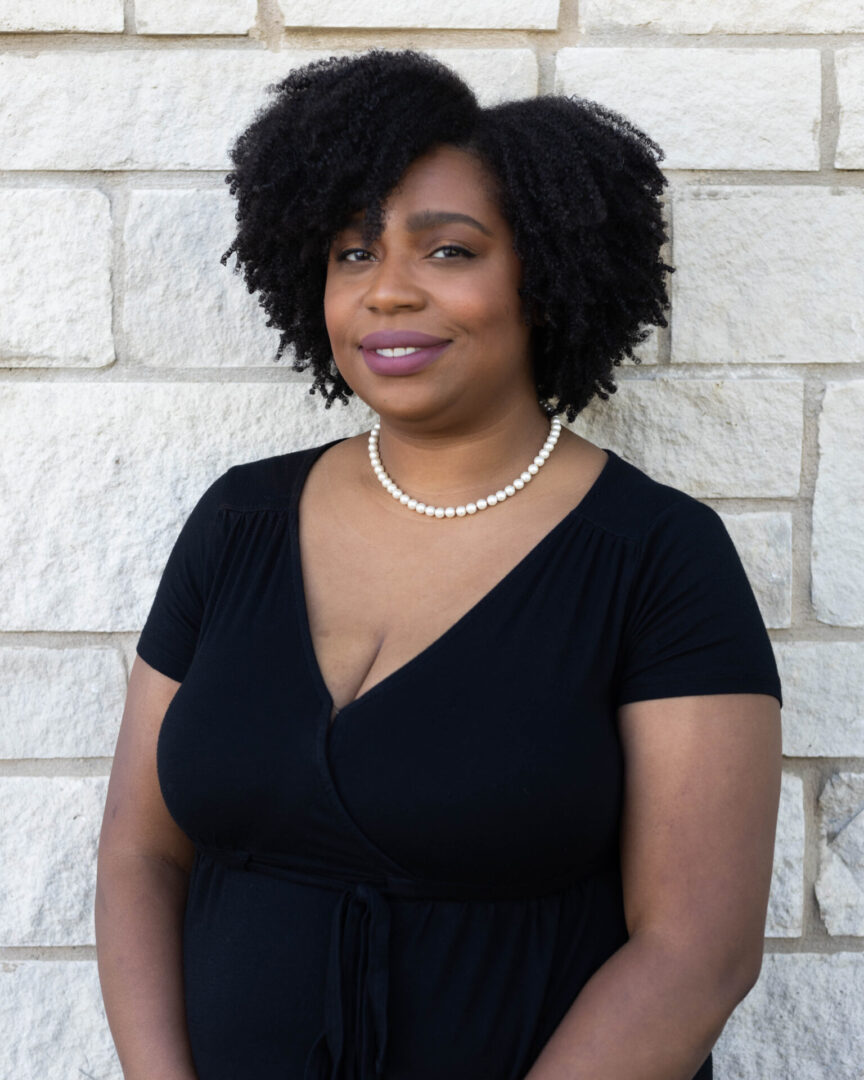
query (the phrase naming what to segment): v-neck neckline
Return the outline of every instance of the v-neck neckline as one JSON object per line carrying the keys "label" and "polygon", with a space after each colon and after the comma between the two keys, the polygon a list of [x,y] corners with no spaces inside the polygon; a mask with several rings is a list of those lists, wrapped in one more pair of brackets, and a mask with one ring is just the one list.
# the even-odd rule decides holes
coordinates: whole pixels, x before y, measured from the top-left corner
{"label": "v-neck neckline", "polygon": [[575,517],[583,516],[608,480],[610,473],[621,460],[615,452],[603,446],[607,459],[598,475],[580,501],[554,525],[494,584],[469,608],[432,641],[417,653],[334,713],[335,703],[323,675],[315,650],[311,632],[300,547],[299,506],[305,483],[313,465],[326,450],[346,440],[342,437],[306,451],[295,476],[290,502],[291,559],[295,592],[294,606],[297,611],[301,637],[309,669],[324,707],[327,739],[344,715],[412,670],[436,651],[474,618],[516,577],[524,570]]}

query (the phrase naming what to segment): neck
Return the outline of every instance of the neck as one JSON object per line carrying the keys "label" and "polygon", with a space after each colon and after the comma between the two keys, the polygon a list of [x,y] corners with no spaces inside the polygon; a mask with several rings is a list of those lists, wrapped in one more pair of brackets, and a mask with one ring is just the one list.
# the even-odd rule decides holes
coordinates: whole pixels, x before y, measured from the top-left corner
{"label": "neck", "polygon": [[[403,491],[428,503],[453,505],[478,498],[509,483],[530,464],[549,434],[550,421],[533,400],[529,406],[465,425],[433,431],[418,431],[414,425],[396,422],[381,416],[378,450],[383,467]],[[365,482],[371,486],[379,485],[375,474],[368,467]]]}

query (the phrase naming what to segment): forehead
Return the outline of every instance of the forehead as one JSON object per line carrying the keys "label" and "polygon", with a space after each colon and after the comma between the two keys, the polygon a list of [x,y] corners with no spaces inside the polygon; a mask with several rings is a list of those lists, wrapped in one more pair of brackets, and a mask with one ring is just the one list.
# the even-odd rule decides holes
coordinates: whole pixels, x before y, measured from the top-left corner
{"label": "forehead", "polygon": [[[448,220],[463,220],[467,225],[477,221],[488,232],[504,224],[495,191],[495,182],[488,170],[475,155],[454,147],[443,145],[413,161],[383,204],[385,228],[389,224],[398,224],[414,231],[444,222],[445,214]],[[362,225],[364,214],[359,210],[351,219],[351,225],[358,227]]]}

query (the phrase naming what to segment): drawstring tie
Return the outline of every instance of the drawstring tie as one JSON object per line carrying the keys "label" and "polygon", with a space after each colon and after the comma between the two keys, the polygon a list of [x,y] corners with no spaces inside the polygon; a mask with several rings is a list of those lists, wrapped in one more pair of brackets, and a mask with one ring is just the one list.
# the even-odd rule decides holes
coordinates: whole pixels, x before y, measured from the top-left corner
{"label": "drawstring tie", "polygon": [[257,872],[339,892],[332,918],[325,988],[324,1026],[307,1056],[303,1080],[383,1080],[388,1038],[389,955],[391,912],[387,897],[452,900],[534,899],[569,888],[591,874],[585,868],[542,882],[533,881],[515,884],[463,883],[435,881],[381,874],[374,878],[352,869],[338,873],[331,867],[312,866],[282,855],[255,855],[242,851],[217,849],[198,845],[197,851],[233,869]]}
{"label": "drawstring tie", "polygon": [[306,1063],[304,1080],[335,1080],[353,1075],[344,1061],[346,1045],[356,1047],[357,1080],[381,1080],[387,1044],[387,997],[388,993],[390,910],[388,905],[376,888],[365,883],[353,885],[342,893],[333,915],[326,986],[325,1027],[313,1046]]}

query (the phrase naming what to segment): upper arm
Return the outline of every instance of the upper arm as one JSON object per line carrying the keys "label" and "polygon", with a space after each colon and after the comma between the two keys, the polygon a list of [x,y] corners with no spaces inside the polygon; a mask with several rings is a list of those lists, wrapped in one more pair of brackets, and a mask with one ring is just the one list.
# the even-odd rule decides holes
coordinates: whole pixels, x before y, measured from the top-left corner
{"label": "upper arm", "polygon": [[772,867],[782,763],[780,705],[775,696],[758,693],[722,693],[637,701],[619,707],[618,720],[625,760],[624,801],[621,824],[621,861],[626,921],[629,933],[655,933],[729,969],[731,978],[752,982],[759,972]]}
{"label": "upper arm", "polygon": [[211,483],[188,515],[170,551],[137,645],[109,783],[100,841],[100,856],[133,854],[153,857],[188,870],[194,858],[194,845],[172,819],[163,800],[158,781],[156,762],[157,739],[166,711],[189,668],[195,652],[204,611],[221,548],[218,513],[227,472]]}
{"label": "upper arm", "polygon": [[126,700],[109,781],[100,839],[100,859],[108,855],[136,855],[160,859],[189,871],[194,857],[194,845],[170,817],[161,794],[156,769],[156,743],[164,715],[180,683],[156,670],[136,655],[131,669]]}

